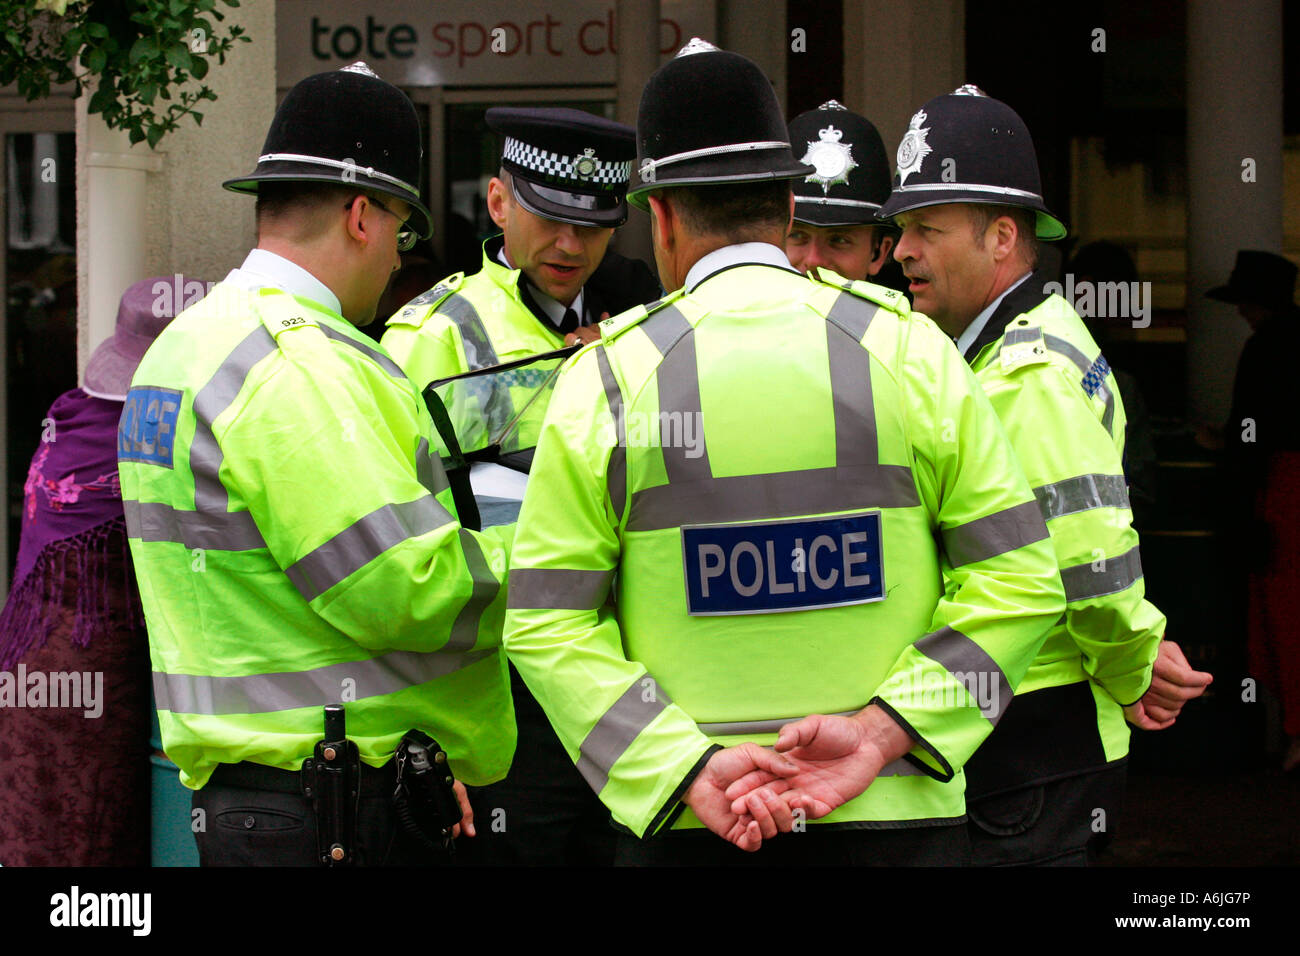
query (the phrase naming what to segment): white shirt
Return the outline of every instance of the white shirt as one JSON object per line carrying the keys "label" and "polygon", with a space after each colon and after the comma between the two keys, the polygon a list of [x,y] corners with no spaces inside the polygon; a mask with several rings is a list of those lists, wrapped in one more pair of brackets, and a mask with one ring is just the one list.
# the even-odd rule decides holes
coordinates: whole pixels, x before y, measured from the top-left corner
{"label": "white shirt", "polygon": [[341,306],[335,294],[307,270],[285,258],[269,251],[255,248],[249,252],[241,266],[231,271],[224,281],[234,284],[244,289],[251,290],[266,287],[274,287],[325,306],[341,316]]}
{"label": "white shirt", "polygon": [[964,357],[1006,295],[1019,286],[1031,276],[1032,272],[1027,274],[1010,286],[981,312],[976,317],[967,327],[955,341],[960,354]]}
{"label": "white shirt", "polygon": [[745,242],[722,247],[707,254],[697,261],[688,272],[684,284],[688,292],[712,275],[729,267],[742,264],[762,264],[776,266],[800,274],[792,266],[783,249],[773,244],[762,242]]}
{"label": "white shirt", "polygon": [[[548,319],[557,329],[561,326],[566,311],[571,307],[578,316],[579,325],[585,325],[583,306],[583,298],[585,290],[580,290],[571,306],[566,306],[555,299],[544,293],[529,280],[528,284],[534,299],[546,315]],[[504,244],[497,254],[498,261],[508,269],[515,269],[506,256]]]}

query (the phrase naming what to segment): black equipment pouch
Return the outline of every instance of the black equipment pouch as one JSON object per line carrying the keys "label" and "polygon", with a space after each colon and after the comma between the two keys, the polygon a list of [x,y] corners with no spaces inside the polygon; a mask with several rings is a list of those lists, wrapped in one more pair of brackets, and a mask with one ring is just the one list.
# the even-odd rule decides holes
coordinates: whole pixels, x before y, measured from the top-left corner
{"label": "black equipment pouch", "polygon": [[395,814],[405,830],[420,844],[430,849],[443,852],[449,857],[454,856],[453,827],[461,820],[461,810],[454,791],[454,777],[446,753],[434,739],[417,729],[411,729],[404,735],[396,751],[397,783],[393,798]]}
{"label": "black equipment pouch", "polygon": [[304,796],[312,801],[316,817],[319,862],[331,867],[350,865],[356,861],[354,841],[360,794],[360,760],[357,745],[346,738],[344,707],[340,704],[331,704],[324,707],[324,738],[315,745],[313,758],[304,759],[301,776]]}

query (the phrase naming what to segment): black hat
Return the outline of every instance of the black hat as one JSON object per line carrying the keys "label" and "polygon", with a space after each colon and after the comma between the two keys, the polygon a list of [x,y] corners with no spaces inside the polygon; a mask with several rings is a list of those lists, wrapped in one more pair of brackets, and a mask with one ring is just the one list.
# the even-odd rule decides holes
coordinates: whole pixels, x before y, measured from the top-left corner
{"label": "black hat", "polygon": [[950,203],[981,203],[1016,206],[1036,211],[1036,238],[1049,240],[1065,237],[1065,225],[1045,208],[1035,148],[1028,130],[1020,116],[1006,104],[987,95],[969,83],[951,93],[934,98],[913,116],[897,151],[897,170],[892,193],[879,214],[886,219],[919,207]]}
{"label": "black hat", "polygon": [[749,59],[695,38],[650,77],[641,97],[637,127],[641,184],[627,194],[631,204],[647,209],[646,193],[667,186],[713,184],[786,179],[807,176],[816,168],[795,162],[783,116],[772,86],[758,66]]}
{"label": "black hat", "polygon": [[629,126],[571,108],[492,108],[485,113],[488,127],[504,136],[502,167],[512,175],[514,196],[526,210],[544,218],[580,225],[615,227],[627,220],[625,197],[635,151],[635,130]]}
{"label": "black hat", "polygon": [[1227,285],[1214,287],[1206,293],[1207,297],[1234,304],[1246,303],[1275,308],[1286,308],[1293,304],[1297,266],[1282,256],[1270,252],[1254,250],[1239,250]]}
{"label": "black hat", "polygon": [[255,169],[250,175],[224,182],[225,189],[256,195],[260,181],[319,182],[354,186],[399,198],[411,206],[410,226],[423,239],[432,234],[432,216],[420,200],[421,135],[416,112],[409,99],[396,87],[379,78],[360,60],[344,68],[308,77],[291,88],[275,113]]}
{"label": "black hat", "polygon": [[883,142],[878,131],[869,120],[848,110],[836,100],[830,100],[814,110],[801,113],[789,125],[790,140],[796,153],[806,142],[807,150],[800,161],[816,166],[816,173],[794,183],[795,221],[815,226],[842,226],[878,223],[877,212],[890,194],[891,173]]}

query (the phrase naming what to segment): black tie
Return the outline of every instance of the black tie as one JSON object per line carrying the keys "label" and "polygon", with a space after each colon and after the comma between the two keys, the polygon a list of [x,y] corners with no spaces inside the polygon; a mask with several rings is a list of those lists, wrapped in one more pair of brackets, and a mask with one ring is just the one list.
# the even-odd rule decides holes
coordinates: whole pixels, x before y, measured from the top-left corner
{"label": "black tie", "polygon": [[566,335],[576,330],[579,325],[579,318],[575,310],[567,308],[560,324],[559,329],[561,335]]}

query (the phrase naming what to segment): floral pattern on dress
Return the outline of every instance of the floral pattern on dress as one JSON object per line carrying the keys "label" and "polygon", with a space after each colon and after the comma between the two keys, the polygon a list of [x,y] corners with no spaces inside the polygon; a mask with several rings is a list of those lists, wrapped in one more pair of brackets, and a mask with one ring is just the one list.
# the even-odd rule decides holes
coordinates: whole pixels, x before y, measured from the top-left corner
{"label": "floral pattern on dress", "polygon": [[83,490],[107,490],[112,497],[121,498],[119,474],[116,470],[100,475],[93,481],[80,485],[75,481],[76,473],[70,473],[56,481],[45,476],[43,468],[50,451],[49,443],[44,443],[31,462],[24,489],[26,502],[25,512],[28,523],[34,522],[36,512],[38,491],[43,492],[52,511],[62,511],[65,505],[77,503]]}

